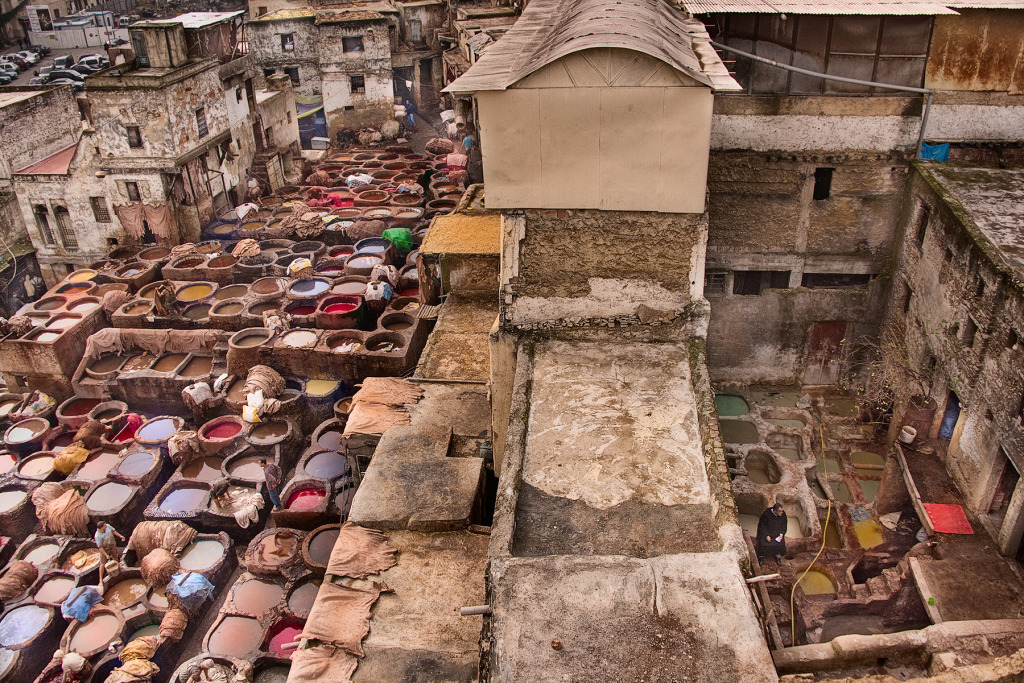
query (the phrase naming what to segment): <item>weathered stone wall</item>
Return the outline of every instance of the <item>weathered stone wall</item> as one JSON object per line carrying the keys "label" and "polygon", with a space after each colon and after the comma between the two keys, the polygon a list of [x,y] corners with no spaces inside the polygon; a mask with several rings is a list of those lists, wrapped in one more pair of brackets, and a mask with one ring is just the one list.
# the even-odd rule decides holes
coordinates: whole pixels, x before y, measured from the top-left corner
{"label": "weathered stone wall", "polygon": [[[394,102],[388,22],[382,19],[370,22],[325,23],[318,26],[317,44],[319,51],[319,61],[323,84],[322,89],[330,136],[342,127],[357,128],[365,126],[378,127],[391,117]],[[363,40],[363,50],[358,52],[343,52],[343,38],[361,36]],[[351,76],[363,76],[365,88],[364,93],[352,92]]]}
{"label": "weathered stone wall", "polygon": [[[314,17],[311,15],[287,20],[266,20],[249,22],[246,26],[248,42],[251,56],[260,69],[273,69],[280,73],[287,67],[297,67],[299,71],[299,83],[295,88],[296,93],[302,95],[313,95],[320,94],[322,90],[317,39],[318,31],[314,23]],[[294,49],[289,51],[282,50],[281,34],[292,34]]]}
{"label": "weathered stone wall", "polygon": [[11,86],[4,91],[14,96],[21,93],[39,93],[22,100],[0,107],[0,185],[9,185],[12,172],[52,154],[74,143],[82,127],[81,118],[74,94],[70,87],[24,88]]}

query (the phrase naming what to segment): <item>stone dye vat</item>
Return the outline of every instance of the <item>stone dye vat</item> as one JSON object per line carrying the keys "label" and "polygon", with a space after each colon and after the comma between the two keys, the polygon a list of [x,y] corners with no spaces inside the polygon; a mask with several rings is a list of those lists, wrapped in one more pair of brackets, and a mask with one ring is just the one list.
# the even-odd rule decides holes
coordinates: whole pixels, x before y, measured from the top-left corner
{"label": "stone dye vat", "polygon": [[248,617],[229,615],[223,617],[220,621],[208,634],[205,650],[213,654],[229,657],[243,658],[259,649],[263,639],[263,628],[258,620]]}

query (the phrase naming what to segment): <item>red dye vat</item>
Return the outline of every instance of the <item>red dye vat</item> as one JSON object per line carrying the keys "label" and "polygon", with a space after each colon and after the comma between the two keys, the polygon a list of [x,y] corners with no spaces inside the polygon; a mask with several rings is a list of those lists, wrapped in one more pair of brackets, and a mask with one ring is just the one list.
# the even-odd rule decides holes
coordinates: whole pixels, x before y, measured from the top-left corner
{"label": "red dye vat", "polygon": [[95,399],[79,398],[66,405],[63,410],[63,414],[68,417],[84,415],[91,411],[94,407],[100,403],[100,399]]}
{"label": "red dye vat", "polygon": [[281,647],[286,644],[294,642],[297,637],[301,634],[303,628],[293,625],[283,625],[272,629],[268,647],[270,653],[290,658],[293,650],[285,650]]}
{"label": "red dye vat", "polygon": [[325,309],[325,313],[332,313],[336,314],[343,313],[347,313],[353,311],[357,308],[357,304],[347,303],[337,303],[329,306]]}
{"label": "red dye vat", "polygon": [[348,256],[354,253],[354,249],[351,247],[339,247],[329,251],[329,255],[335,258]]}
{"label": "red dye vat", "polygon": [[204,431],[204,437],[211,439],[226,439],[234,436],[242,430],[242,426],[234,422],[221,422],[209,428]]}
{"label": "red dye vat", "polygon": [[412,297],[419,298],[419,289],[416,287],[400,290],[396,296],[403,297]]}
{"label": "red dye vat", "polygon": [[130,425],[126,425],[115,437],[113,441],[117,443],[129,441],[135,438],[135,429]]}
{"label": "red dye vat", "polygon": [[324,499],[326,495],[321,490],[315,489],[300,489],[292,494],[287,503],[287,508],[291,510],[302,511],[316,509]]}
{"label": "red dye vat", "polygon": [[312,305],[300,305],[288,309],[288,313],[295,315],[310,315],[315,313],[316,307]]}

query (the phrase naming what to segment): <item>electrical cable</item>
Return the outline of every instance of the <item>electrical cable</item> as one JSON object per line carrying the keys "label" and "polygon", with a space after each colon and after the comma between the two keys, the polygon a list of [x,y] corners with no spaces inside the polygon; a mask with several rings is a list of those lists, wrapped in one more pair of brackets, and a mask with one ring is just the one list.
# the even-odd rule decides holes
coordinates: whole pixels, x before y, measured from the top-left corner
{"label": "electrical cable", "polygon": [[[826,536],[832,508],[832,501],[829,497],[825,523],[823,527],[823,537],[821,546],[812,561],[797,580],[793,584],[791,591],[790,601],[791,617],[791,646],[796,646],[795,631],[795,609],[794,605],[795,591],[800,582],[812,568],[822,553],[826,544]],[[827,476],[827,462],[825,458],[823,426],[819,424],[819,435],[821,446],[821,454],[824,474]]]}

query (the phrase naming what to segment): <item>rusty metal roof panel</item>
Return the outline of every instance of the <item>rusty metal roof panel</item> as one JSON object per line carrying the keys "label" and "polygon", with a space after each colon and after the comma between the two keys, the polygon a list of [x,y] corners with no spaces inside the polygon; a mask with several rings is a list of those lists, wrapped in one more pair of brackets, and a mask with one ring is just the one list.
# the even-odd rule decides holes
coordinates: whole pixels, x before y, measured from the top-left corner
{"label": "rusty metal roof panel", "polygon": [[727,13],[751,13],[833,15],[925,15],[958,14],[950,8],[951,4],[943,2],[926,2],[911,0],[862,0],[856,1],[832,0],[681,0],[686,10],[694,14]]}
{"label": "rusty metal roof panel", "polygon": [[551,62],[573,53],[592,48],[621,48],[641,52],[660,60],[701,83],[718,90],[740,89],[708,44],[709,38],[703,25],[666,0],[532,0],[514,26],[482,55],[469,71],[446,88],[446,92],[473,92],[505,89]]}
{"label": "rusty metal roof panel", "polygon": [[69,171],[70,165],[77,150],[78,142],[75,143],[37,162],[18,170],[14,171],[14,175],[66,175]]}

